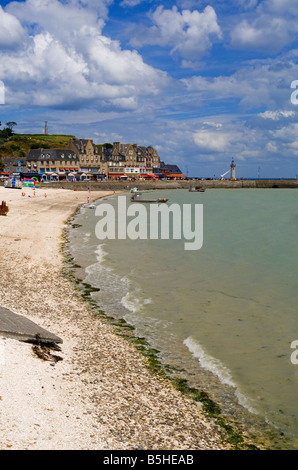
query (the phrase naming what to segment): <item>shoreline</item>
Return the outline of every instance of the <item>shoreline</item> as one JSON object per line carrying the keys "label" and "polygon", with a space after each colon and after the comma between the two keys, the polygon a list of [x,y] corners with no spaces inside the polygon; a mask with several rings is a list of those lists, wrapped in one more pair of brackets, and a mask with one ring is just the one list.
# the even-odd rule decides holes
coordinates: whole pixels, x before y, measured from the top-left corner
{"label": "shoreline", "polygon": [[[226,434],[213,420],[206,418],[195,403],[173,387],[171,383],[149,370],[143,357],[127,340],[116,335],[111,325],[94,315],[86,303],[76,292],[72,283],[63,276],[63,257],[60,248],[63,227],[79,205],[85,203],[88,193],[47,188],[44,198],[44,187],[36,191],[36,198],[32,197],[32,190],[23,198],[18,190],[0,188],[0,199],[6,201],[10,209],[8,215],[0,219],[1,273],[0,305],[28,318],[61,337],[63,341],[59,354],[62,360],[56,363],[43,361],[33,354],[31,345],[14,340],[1,338],[0,345],[1,358],[0,365],[1,395],[0,406],[0,449],[48,449],[159,450],[224,450],[234,448],[225,440]],[[92,191],[89,199],[93,201],[109,194]]]}
{"label": "shoreline", "polygon": [[78,265],[71,251],[69,235],[80,221],[76,220],[77,212],[69,219],[69,226],[65,231],[64,251],[67,259],[67,275],[84,298],[89,303],[94,315],[100,317],[113,326],[116,334],[123,337],[132,344],[145,357],[148,367],[156,373],[163,377],[184,395],[199,403],[206,417],[221,427],[223,432],[228,431],[230,445],[238,450],[270,449],[272,445],[276,449],[281,448],[282,437],[278,436],[278,431],[259,416],[255,419],[258,424],[258,428],[247,430],[244,419],[240,418],[239,409],[243,407],[247,422],[251,424],[250,414],[255,415],[249,408],[239,403],[235,406],[235,410],[231,413],[227,413],[231,402],[226,408],[226,403],[218,401],[218,398],[210,398],[209,393],[205,392],[204,385],[200,384],[197,386],[191,379],[183,374],[176,374],[175,366],[168,365],[160,356],[161,352],[151,345],[145,332],[141,337],[137,335],[135,326],[129,323],[122,317],[114,316],[113,312],[106,313],[105,309],[93,298],[92,294],[102,289],[101,284],[93,285],[85,282],[86,276],[82,267]]}

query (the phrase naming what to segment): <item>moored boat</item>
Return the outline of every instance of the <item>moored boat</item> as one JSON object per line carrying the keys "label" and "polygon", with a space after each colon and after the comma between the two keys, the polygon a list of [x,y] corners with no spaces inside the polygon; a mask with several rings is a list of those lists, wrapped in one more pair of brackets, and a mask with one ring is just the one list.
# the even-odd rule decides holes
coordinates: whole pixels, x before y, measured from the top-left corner
{"label": "moored boat", "polygon": [[205,188],[204,188],[200,186],[192,186],[189,188],[189,192],[205,192]]}
{"label": "moored boat", "polygon": [[165,203],[169,200],[166,198],[146,199],[145,200],[142,196],[142,194],[135,194],[131,196],[131,201],[135,202],[148,203]]}

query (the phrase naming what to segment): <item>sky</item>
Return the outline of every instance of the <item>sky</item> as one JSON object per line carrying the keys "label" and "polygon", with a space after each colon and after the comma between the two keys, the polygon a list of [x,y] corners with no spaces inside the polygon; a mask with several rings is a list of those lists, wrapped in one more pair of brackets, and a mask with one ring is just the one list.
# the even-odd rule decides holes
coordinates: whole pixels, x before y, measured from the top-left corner
{"label": "sky", "polygon": [[164,163],[176,163],[187,176],[218,177],[229,170],[232,158],[236,162],[236,178],[295,178],[298,172],[298,2],[294,0],[189,0],[164,1],[148,0],[43,0],[0,1],[0,122],[16,121],[16,133],[42,133],[47,120],[50,134],[69,134],[81,138],[90,138],[97,144],[117,141],[155,147]]}

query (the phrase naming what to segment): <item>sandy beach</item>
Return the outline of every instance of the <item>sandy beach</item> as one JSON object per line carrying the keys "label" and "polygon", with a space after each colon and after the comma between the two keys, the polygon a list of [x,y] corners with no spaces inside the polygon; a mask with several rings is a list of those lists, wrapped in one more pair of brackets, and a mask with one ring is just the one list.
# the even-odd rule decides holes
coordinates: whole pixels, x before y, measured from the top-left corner
{"label": "sandy beach", "polygon": [[[22,196],[22,191],[0,187],[0,201],[5,200],[9,209],[7,217],[0,217],[0,244],[1,250],[0,305],[28,318],[63,339],[60,351],[56,353],[62,360],[56,362],[42,360],[34,354],[31,344],[0,337],[0,449],[29,450],[51,449],[122,450],[150,449],[167,450],[227,449],[229,445],[223,443],[221,429],[205,417],[195,403],[179,392],[168,382],[150,371],[145,365],[145,359],[123,338],[116,335],[111,326],[93,315],[88,306],[75,291],[72,283],[62,274],[63,260],[61,249],[61,235],[65,222],[79,205],[87,202],[88,192],[57,189],[37,189],[34,197],[32,189],[26,189],[26,196]],[[90,194],[92,201],[110,193],[97,191]]]}

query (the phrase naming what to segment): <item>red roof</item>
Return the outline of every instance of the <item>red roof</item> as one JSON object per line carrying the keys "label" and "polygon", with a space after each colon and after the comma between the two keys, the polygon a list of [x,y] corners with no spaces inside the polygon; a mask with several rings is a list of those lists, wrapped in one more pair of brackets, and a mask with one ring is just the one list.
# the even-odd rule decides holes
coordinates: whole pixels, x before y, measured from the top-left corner
{"label": "red roof", "polygon": [[144,173],[146,174],[141,174],[142,177],[154,178],[158,179],[158,175],[151,173]]}
{"label": "red roof", "polygon": [[186,176],[180,173],[173,173],[165,175],[168,177],[177,178],[185,178]]}

